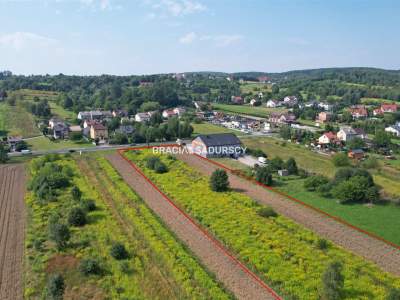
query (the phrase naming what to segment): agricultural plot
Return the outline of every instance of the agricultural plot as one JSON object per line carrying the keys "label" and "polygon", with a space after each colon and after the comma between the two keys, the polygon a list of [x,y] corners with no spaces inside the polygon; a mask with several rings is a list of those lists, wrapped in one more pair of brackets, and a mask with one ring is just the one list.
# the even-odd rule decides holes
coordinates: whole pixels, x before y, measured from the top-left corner
{"label": "agricultural plot", "polygon": [[400,279],[383,272],[379,268],[363,259],[344,250],[329,242],[327,247],[320,247],[320,237],[282,216],[264,218],[257,213],[261,207],[255,201],[239,192],[233,191],[220,193],[212,192],[208,185],[208,178],[202,175],[181,161],[161,157],[162,161],[166,164],[169,171],[159,175],[145,166],[146,157],[153,155],[145,151],[126,153],[127,157],[140,166],[144,173],[168,195],[229,247],[241,260],[249,265],[285,298],[292,299],[319,299],[321,291],[321,277],[328,264],[333,261],[338,261],[343,264],[344,286],[344,299],[384,299],[391,287],[400,287]]}
{"label": "agricultural plot", "polygon": [[232,130],[221,126],[215,125],[208,123],[204,123],[198,124],[192,123],[193,131],[193,135],[195,136],[201,134],[205,134],[224,133],[232,133],[239,136],[245,134],[237,130]]}
{"label": "agricultural plot", "polygon": [[[138,196],[124,183],[116,172],[103,157],[93,155],[89,157],[83,156],[76,160],[71,158],[64,158],[54,161],[57,165],[62,166],[62,172],[72,175],[70,187],[58,190],[57,200],[47,203],[39,202],[33,194],[29,194],[27,199],[30,209],[30,219],[26,244],[26,253],[27,261],[25,295],[26,299],[41,299],[46,293],[46,282],[51,275],[58,273],[64,277],[65,285],[64,299],[231,299],[230,295],[226,293],[151,212]],[[64,214],[81,205],[90,199],[94,201],[96,209],[88,211],[87,222],[84,226],[71,228],[71,238],[66,247],[59,251],[54,248],[54,243],[49,240],[47,226],[56,213],[66,223]],[[82,265],[89,260],[97,262],[100,269],[94,274],[86,274],[82,272]],[[128,253],[123,259],[111,257],[113,247],[116,243],[123,244]],[[72,199],[71,185],[78,187],[82,193],[81,200]],[[33,177],[38,169],[38,158],[32,162]]]}
{"label": "agricultural plot", "polygon": [[25,138],[36,136],[40,135],[41,133],[37,127],[34,119],[33,115],[27,112],[24,108],[19,105],[11,106],[5,103],[0,103],[0,135],[3,133],[7,133],[8,135],[12,135],[21,136]]}
{"label": "agricultural plot", "polygon": [[25,171],[23,165],[10,165],[6,166],[0,166],[0,299],[21,299],[23,287],[23,259],[25,212],[24,203]]}
{"label": "agricultural plot", "polygon": [[213,109],[229,113],[248,115],[257,117],[266,118],[273,112],[282,112],[287,111],[283,108],[268,108],[264,106],[255,107],[248,105],[240,105],[220,104],[214,104],[212,105]]}

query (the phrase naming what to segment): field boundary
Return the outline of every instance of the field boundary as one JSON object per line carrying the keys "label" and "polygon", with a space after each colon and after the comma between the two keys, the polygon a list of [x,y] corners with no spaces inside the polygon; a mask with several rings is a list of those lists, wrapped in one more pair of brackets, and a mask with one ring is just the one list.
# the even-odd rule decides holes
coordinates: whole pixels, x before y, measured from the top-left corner
{"label": "field boundary", "polygon": [[339,217],[330,214],[322,210],[300,200],[287,194],[272,187],[262,183],[241,173],[236,170],[230,168],[220,163],[204,157],[197,154],[193,154],[196,156],[208,162],[226,170],[233,174],[258,185],[280,195],[290,200],[321,214],[338,222],[370,237],[376,239],[389,245],[399,250],[400,250],[400,246],[377,235],[371,232],[365,230],[354,225]]}
{"label": "field boundary", "polygon": [[[275,291],[248,268],[238,259],[230,253],[222,243],[215,238],[196,222],[185,212],[179,207],[165,194],[143,173],[140,168],[125,156],[124,153],[131,150],[139,150],[150,149],[159,146],[144,146],[142,147],[133,147],[121,149],[117,151],[119,155],[139,173],[160,195],[172,206],[181,214],[193,225],[198,229],[216,246],[247,274],[257,283],[271,295],[274,299],[279,300],[283,300]],[[163,147],[180,147],[176,144],[169,144],[167,145],[163,145]]]}

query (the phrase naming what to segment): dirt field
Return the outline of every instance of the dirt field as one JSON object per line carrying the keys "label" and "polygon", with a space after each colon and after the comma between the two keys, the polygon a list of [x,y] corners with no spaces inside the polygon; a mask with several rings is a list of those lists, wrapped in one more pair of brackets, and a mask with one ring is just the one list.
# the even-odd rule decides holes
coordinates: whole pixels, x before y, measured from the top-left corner
{"label": "dirt field", "polygon": [[271,294],[264,285],[254,274],[247,272],[246,268],[238,263],[225,249],[221,247],[201,229],[193,223],[178,209],[175,207],[153,186],[146,179],[118,154],[113,154],[107,157],[127,183],[142,197],[147,204],[165,223],[191,250],[209,270],[215,274],[217,279],[239,299],[279,299]]}
{"label": "dirt field", "polygon": [[25,211],[24,203],[25,185],[25,171],[23,165],[9,165],[7,166],[0,166],[0,299],[22,299],[23,271],[22,273],[23,261],[24,237]]}
{"label": "dirt field", "polygon": [[[397,249],[381,241],[368,236],[327,217],[264,188],[232,174],[229,175],[231,187],[244,193],[259,202],[270,206],[279,213],[310,229],[322,237],[330,240],[352,252],[365,258],[375,263],[384,270],[400,277],[400,250]],[[204,174],[209,175],[218,167],[209,162],[194,155],[180,155],[179,158],[197,169]]]}

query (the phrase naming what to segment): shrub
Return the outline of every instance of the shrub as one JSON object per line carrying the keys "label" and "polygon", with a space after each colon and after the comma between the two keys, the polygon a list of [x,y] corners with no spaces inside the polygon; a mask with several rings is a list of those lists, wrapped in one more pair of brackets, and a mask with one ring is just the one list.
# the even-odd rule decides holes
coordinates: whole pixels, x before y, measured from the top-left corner
{"label": "shrub", "polygon": [[366,169],[374,169],[378,167],[379,165],[379,164],[378,160],[374,157],[370,157],[367,159],[363,162],[362,162],[361,166]]}
{"label": "shrub", "polygon": [[64,278],[61,275],[57,274],[51,276],[48,281],[47,288],[48,294],[48,298],[54,300],[62,300],[65,288]]}
{"label": "shrub", "polygon": [[110,251],[110,255],[114,258],[118,260],[120,260],[128,258],[129,255],[123,244],[118,242],[113,244]]}
{"label": "shrub", "polygon": [[167,167],[163,162],[159,161],[155,163],[154,168],[155,172],[160,174],[163,173],[164,173],[168,172],[168,168]]}
{"label": "shrub", "polygon": [[256,180],[260,182],[261,183],[268,185],[272,185],[273,181],[272,177],[272,173],[269,167],[260,167],[256,169]]}
{"label": "shrub", "polygon": [[72,226],[82,226],[86,224],[87,222],[86,213],[83,209],[79,207],[76,207],[71,209],[68,215],[68,223]]}
{"label": "shrub", "polygon": [[279,157],[277,156],[275,157],[269,161],[269,165],[270,167],[273,171],[277,171],[283,168],[284,164],[284,161]]}
{"label": "shrub", "polygon": [[156,163],[160,162],[160,159],[159,158],[155,156],[150,156],[152,157],[147,158],[146,163],[146,167],[150,169],[154,170]]}
{"label": "shrub", "polygon": [[342,267],[341,263],[337,262],[332,262],[327,268],[322,277],[322,281],[323,287],[322,293],[323,299],[331,300],[335,300],[342,299],[342,292],[344,284],[344,278],[342,274]]}
{"label": "shrub", "polygon": [[86,211],[87,212],[93,211],[96,210],[96,204],[94,200],[91,199],[83,201],[81,205],[82,209]]}
{"label": "shrub", "polygon": [[367,178],[362,176],[353,176],[349,180],[341,182],[333,188],[332,192],[335,197],[338,198],[341,203],[352,202],[361,202],[367,200],[367,193],[371,193],[371,195],[368,195],[369,199],[372,199],[373,193],[377,190],[370,190],[369,188],[370,186]]}
{"label": "shrub", "polygon": [[327,240],[325,239],[318,239],[317,242],[317,248],[321,250],[324,250],[328,248],[328,244],[329,245]]}
{"label": "shrub", "polygon": [[348,166],[350,165],[350,161],[346,154],[344,153],[338,153],[334,155],[333,154],[332,160],[333,164],[337,167],[341,167]]}
{"label": "shrub", "polygon": [[268,218],[269,217],[276,217],[278,214],[270,207],[263,207],[259,209],[257,213],[262,217]]}
{"label": "shrub", "polygon": [[304,181],[304,187],[309,191],[316,191],[318,187],[328,183],[329,182],[328,178],[318,175],[319,176],[315,176],[317,175],[309,177]]}
{"label": "shrub", "polygon": [[66,246],[70,238],[70,233],[69,228],[67,225],[60,223],[49,223],[49,238],[55,242],[57,246],[58,249],[64,249]]}
{"label": "shrub", "polygon": [[101,273],[101,269],[99,264],[96,260],[92,259],[85,259],[80,262],[79,269],[80,272],[85,275],[97,275]]}
{"label": "shrub", "polygon": [[392,288],[389,292],[386,298],[386,300],[400,300],[400,289],[398,289]]}
{"label": "shrub", "polygon": [[78,187],[76,186],[74,186],[71,190],[71,195],[73,199],[73,200],[78,201],[81,199],[82,193]]}
{"label": "shrub", "polygon": [[297,164],[294,158],[293,159],[292,157],[288,159],[284,165],[290,175],[297,175],[298,173],[298,169]]}
{"label": "shrub", "polygon": [[229,181],[228,176],[225,170],[220,169],[216,169],[212,174],[210,178],[210,186],[211,190],[218,192],[220,192],[227,191],[229,187]]}

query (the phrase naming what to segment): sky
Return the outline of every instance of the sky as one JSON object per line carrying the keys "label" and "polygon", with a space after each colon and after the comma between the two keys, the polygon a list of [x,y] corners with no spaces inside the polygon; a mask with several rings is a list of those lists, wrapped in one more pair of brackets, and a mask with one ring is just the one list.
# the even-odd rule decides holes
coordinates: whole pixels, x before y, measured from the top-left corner
{"label": "sky", "polygon": [[234,72],[251,71],[278,72],[299,69],[334,67],[375,67],[389,69],[400,69],[400,18],[400,1],[393,0],[186,0],[0,0],[0,70],[9,70],[16,74],[69,74],[86,75],[109,74],[119,75],[169,73],[195,71],[213,71]]}

